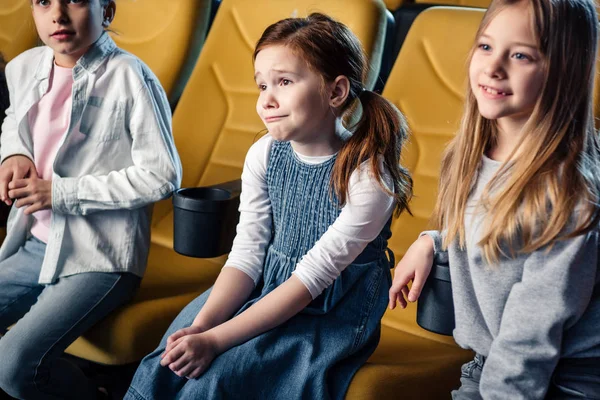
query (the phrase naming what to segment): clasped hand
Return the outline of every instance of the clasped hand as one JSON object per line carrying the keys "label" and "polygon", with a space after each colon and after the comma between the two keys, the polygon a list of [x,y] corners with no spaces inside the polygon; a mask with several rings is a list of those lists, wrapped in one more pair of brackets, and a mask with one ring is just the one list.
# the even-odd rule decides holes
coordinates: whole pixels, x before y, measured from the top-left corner
{"label": "clasped hand", "polygon": [[197,378],[207,369],[218,354],[215,342],[211,334],[205,331],[201,328],[193,325],[188,328],[181,329],[171,335],[168,339],[165,351],[161,356],[161,366],[170,368],[176,374],[181,377],[186,377],[190,379]]}
{"label": "clasped hand", "polygon": [[20,208],[26,206],[24,214],[31,214],[39,210],[52,208],[52,184],[50,180],[46,180],[39,178],[33,162],[27,157],[18,155],[6,159],[0,166],[0,199],[7,205],[12,205],[12,199],[17,199],[15,206]]}

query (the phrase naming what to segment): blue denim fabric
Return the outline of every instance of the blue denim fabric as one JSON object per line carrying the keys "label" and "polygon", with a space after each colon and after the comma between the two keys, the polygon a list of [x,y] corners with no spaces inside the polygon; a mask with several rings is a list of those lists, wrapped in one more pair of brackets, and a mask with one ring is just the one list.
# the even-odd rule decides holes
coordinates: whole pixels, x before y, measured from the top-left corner
{"label": "blue denim fabric", "polygon": [[[183,310],[172,324],[157,349],[142,360],[125,400],[158,399],[343,399],[353,376],[375,350],[380,337],[380,320],[386,308],[391,278],[385,251],[390,234],[389,222],[380,234],[364,251],[325,291],[298,314],[283,324],[221,354],[201,377],[191,380],[178,377],[169,369],[159,364],[168,336],[177,330],[190,325],[208,298],[209,290],[196,299]],[[288,143],[274,142],[267,169],[267,179],[274,220],[274,237],[267,251],[262,278],[253,293],[237,314],[242,312],[288,279],[294,270],[297,263],[336,219],[340,211],[336,199],[329,195],[329,180],[334,160],[316,165],[307,165],[296,159]]]}
{"label": "blue denim fabric", "polygon": [[68,346],[83,333],[114,309],[132,297],[140,282],[140,278],[132,274],[106,273],[84,273],[61,278],[53,285],[39,285],[38,280],[47,245],[32,237],[12,256],[0,263],[0,334],[5,333],[0,339],[0,388],[13,397],[30,400],[71,399],[95,399],[98,390],[75,365],[60,357]]}
{"label": "blue denim fabric", "polygon": [[[600,358],[587,358],[585,359],[562,359],[557,366],[552,377],[545,400],[555,400],[600,399]],[[452,400],[478,400],[482,399],[479,390],[479,385],[485,360],[484,356],[476,354],[475,359],[463,365],[461,369],[461,388],[452,392]]]}

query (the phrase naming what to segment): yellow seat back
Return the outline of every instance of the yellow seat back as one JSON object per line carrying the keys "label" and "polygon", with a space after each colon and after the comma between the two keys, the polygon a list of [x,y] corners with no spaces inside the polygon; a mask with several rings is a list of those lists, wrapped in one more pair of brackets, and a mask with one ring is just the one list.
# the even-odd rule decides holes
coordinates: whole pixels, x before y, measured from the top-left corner
{"label": "yellow seat back", "polygon": [[387,9],[391,10],[395,10],[397,9],[405,3],[404,0],[384,0],[384,2],[386,6]]}
{"label": "yellow seat back", "polygon": [[415,0],[415,3],[421,3],[434,4],[454,6],[472,7],[485,8],[489,7],[491,0]]}
{"label": "yellow seat back", "polygon": [[241,177],[241,169],[246,152],[264,126],[256,114],[255,108],[258,92],[253,76],[252,53],[257,40],[268,25],[281,19],[293,16],[305,16],[312,12],[319,11],[329,14],[347,24],[360,39],[371,60],[372,68],[368,86],[373,87],[379,68],[386,22],[384,5],[378,0],[333,0],[326,2],[314,0],[305,1],[291,0],[268,1],[224,0],[218,12],[197,64],[182,96],[173,120],[176,143],[183,163],[183,186],[207,185]]}
{"label": "yellow seat back", "polygon": [[38,38],[33,19],[29,1],[25,0],[2,0],[0,3],[0,51],[3,55],[5,60],[9,61],[21,53],[35,46]]}
{"label": "yellow seat back", "polygon": [[178,98],[195,62],[206,35],[210,13],[210,0],[170,0],[167,7],[165,0],[118,0],[115,18],[110,27],[111,35],[119,47],[134,54],[143,60],[157,76],[172,101]]}
{"label": "yellow seat back", "polygon": [[[240,178],[243,162],[247,151],[264,127],[256,113],[255,106],[259,93],[253,78],[252,54],[256,42],[267,26],[281,19],[292,16],[305,16],[311,12],[318,11],[328,14],[348,25],[362,42],[372,65],[368,86],[372,88],[378,74],[386,23],[385,7],[380,0],[331,0],[324,2],[317,0],[223,0],[197,62],[176,109],[173,120],[175,140],[183,165],[183,187],[213,184]],[[186,257],[173,252],[173,216],[171,199],[160,202],[154,207],[151,245],[146,275],[133,302],[117,310],[72,345],[66,352],[86,359],[106,364],[123,364],[136,361],[154,349],[169,324],[186,304],[212,284],[225,260],[225,256],[212,259],[198,259]]]}
{"label": "yellow seat back", "polygon": [[[408,34],[384,89],[383,96],[395,104],[406,115],[411,131],[410,142],[403,151],[403,163],[411,172],[414,182],[414,198],[410,205],[413,215],[404,212],[393,224],[390,247],[399,259],[422,231],[426,230],[436,200],[441,156],[445,147],[457,130],[462,113],[467,74],[467,58],[484,11],[477,9],[434,7],[424,11],[417,17]],[[386,313],[383,323],[399,329],[438,340],[447,340],[418,328],[415,321],[415,307],[411,306],[408,310],[397,310]]]}

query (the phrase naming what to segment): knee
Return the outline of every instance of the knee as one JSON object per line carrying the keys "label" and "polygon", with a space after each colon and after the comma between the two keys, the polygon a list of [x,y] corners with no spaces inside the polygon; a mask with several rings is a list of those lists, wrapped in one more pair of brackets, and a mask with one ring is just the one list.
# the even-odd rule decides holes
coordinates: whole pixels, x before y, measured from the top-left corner
{"label": "knee", "polygon": [[31,398],[32,391],[35,391],[34,373],[27,368],[23,358],[19,355],[19,351],[15,349],[11,349],[7,351],[6,346],[2,346],[0,341],[0,388],[9,395],[16,398],[22,398],[27,399]]}

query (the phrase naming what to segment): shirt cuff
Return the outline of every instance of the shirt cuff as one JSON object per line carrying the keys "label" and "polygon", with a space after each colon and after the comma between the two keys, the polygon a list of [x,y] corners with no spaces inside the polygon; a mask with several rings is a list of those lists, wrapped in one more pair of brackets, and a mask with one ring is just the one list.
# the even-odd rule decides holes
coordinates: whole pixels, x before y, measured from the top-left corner
{"label": "shirt cuff", "polygon": [[54,175],[52,182],[52,208],[53,212],[65,214],[81,214],[81,210],[77,193],[78,178],[64,178]]}

